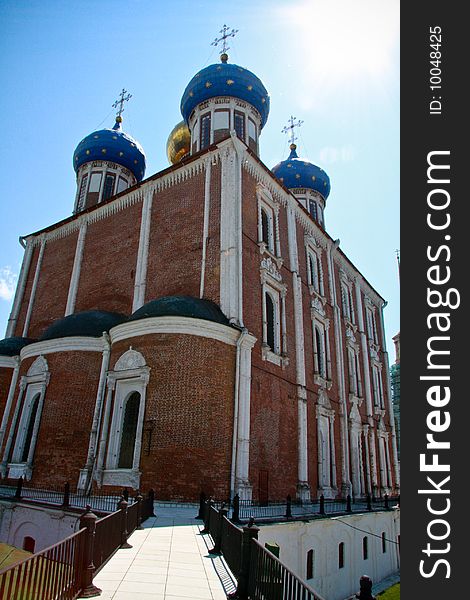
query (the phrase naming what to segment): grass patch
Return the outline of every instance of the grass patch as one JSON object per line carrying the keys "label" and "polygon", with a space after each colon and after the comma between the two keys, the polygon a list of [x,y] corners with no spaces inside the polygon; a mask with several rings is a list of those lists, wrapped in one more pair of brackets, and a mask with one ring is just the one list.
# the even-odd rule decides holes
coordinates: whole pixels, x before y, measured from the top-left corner
{"label": "grass patch", "polygon": [[389,588],[383,592],[377,595],[378,600],[400,600],[400,583],[397,583]]}

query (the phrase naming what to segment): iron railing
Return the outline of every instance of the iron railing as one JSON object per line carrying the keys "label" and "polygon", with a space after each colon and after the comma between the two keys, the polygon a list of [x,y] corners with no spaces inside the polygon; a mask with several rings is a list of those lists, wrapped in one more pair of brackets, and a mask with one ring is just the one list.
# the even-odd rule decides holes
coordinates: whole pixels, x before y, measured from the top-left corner
{"label": "iron railing", "polygon": [[250,567],[248,581],[248,596],[250,600],[324,600],[309,585],[298,577],[291,571],[273,554],[261,545],[257,539],[251,539],[250,556]]}
{"label": "iron railing", "polygon": [[46,600],[59,598],[65,600],[71,600],[77,597],[82,588],[82,574],[87,538],[85,528],[81,530],[62,541],[30,557],[15,565],[0,571],[0,600],[20,599],[29,600]]}
{"label": "iron railing", "polygon": [[[62,487],[53,487],[46,489],[29,485],[25,486],[21,477],[16,486],[0,485],[0,499],[19,500],[29,501],[67,508],[85,509],[88,504],[92,509],[99,512],[108,513],[115,512],[122,495],[114,494],[87,494],[82,491],[72,491],[68,482]],[[134,502],[135,498],[129,497],[127,490],[123,490],[124,497],[130,502]]]}
{"label": "iron railing", "polygon": [[81,594],[92,596],[96,595],[97,588],[93,585],[93,577],[119,548],[131,548],[127,541],[130,534],[141,526],[141,522],[153,514],[154,495],[152,491],[144,501],[140,493],[136,498],[134,504],[130,505],[123,496],[116,511],[99,519],[91,510],[89,504],[81,518],[79,532],[52,546],[16,564],[0,571],[0,600],[73,600]]}
{"label": "iron railing", "polygon": [[374,498],[370,496],[354,499],[349,496],[343,499],[325,499],[322,495],[319,499],[306,502],[292,500],[289,495],[284,502],[269,502],[261,503],[251,500],[241,500],[235,497],[232,503],[233,510],[232,517],[234,521],[247,521],[254,517],[257,521],[275,519],[275,520],[307,517],[312,518],[370,511],[388,510],[400,503],[400,496],[385,496],[381,498]]}

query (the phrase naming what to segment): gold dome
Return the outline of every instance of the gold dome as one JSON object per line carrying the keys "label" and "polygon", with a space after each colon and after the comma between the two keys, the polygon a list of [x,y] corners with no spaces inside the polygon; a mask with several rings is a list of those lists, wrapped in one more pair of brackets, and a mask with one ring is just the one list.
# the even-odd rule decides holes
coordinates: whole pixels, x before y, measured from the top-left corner
{"label": "gold dome", "polygon": [[189,154],[191,138],[189,129],[184,121],[180,121],[173,129],[169,135],[166,148],[168,160],[171,164],[175,164]]}

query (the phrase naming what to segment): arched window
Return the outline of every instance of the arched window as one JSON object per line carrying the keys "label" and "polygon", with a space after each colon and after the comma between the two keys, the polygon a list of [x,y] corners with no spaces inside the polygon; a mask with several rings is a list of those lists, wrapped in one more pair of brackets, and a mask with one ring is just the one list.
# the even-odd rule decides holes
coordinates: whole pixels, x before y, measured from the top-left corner
{"label": "arched window", "polygon": [[321,332],[319,328],[315,326],[314,330],[315,332],[315,353],[317,361],[316,368],[316,372],[322,377],[327,378],[326,350],[325,345],[324,332]]}
{"label": "arched window", "polygon": [[125,405],[122,426],[121,440],[118,463],[117,467],[123,469],[131,469],[133,466],[134,452],[136,437],[140,403],[140,394],[137,392],[133,392],[128,398]]}
{"label": "arched window", "polygon": [[20,462],[24,463],[27,462],[31,446],[31,443],[39,404],[40,395],[38,392],[34,397],[31,403],[31,407],[30,411],[28,424]]}
{"label": "arched window", "polygon": [[313,578],[314,576],[314,551],[315,550],[311,549],[307,552],[306,574],[306,579],[308,580]]}
{"label": "arched window", "polygon": [[270,237],[271,239],[270,230],[270,220],[268,215],[265,209],[261,207],[261,224],[262,236],[262,240],[269,249],[270,247]]}
{"label": "arched window", "polygon": [[265,293],[266,311],[266,327],[267,331],[266,338],[266,343],[274,353],[276,350],[276,342],[275,319],[275,309],[273,300],[270,294],[267,292]]}
{"label": "arched window", "polygon": [[340,542],[338,546],[338,567],[339,569],[344,568],[344,557],[345,559],[344,552],[344,542]]}
{"label": "arched window", "polygon": [[369,537],[365,536],[363,538],[363,559],[366,560],[368,559],[368,538]]}

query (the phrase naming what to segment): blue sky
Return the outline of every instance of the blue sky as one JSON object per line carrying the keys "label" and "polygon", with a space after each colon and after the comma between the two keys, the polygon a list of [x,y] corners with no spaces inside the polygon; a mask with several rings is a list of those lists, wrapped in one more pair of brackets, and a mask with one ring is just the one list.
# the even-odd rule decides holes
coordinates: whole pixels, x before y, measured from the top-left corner
{"label": "blue sky", "polygon": [[40,229],[72,214],[76,180],[72,165],[72,154],[79,141],[93,130],[114,125],[114,110],[110,107],[124,86],[133,96],[124,111],[124,129],[139,140],[147,153],[147,177],[168,166],[165,149],[168,134],[181,117],[179,106],[184,87],[198,70],[218,60],[218,52],[211,44],[224,23],[240,32],[230,41],[229,60],[253,71],[261,78],[271,96],[271,112],[260,139],[260,157],[269,168],[288,156],[288,140],[281,131],[291,114],[305,122],[297,134],[298,153],[328,171],[332,186],[325,213],[326,229],[373,286],[389,302],[384,314],[391,362],[395,359],[391,338],[399,329],[399,284],[395,251],[399,246],[399,1],[366,0],[239,0],[233,3],[206,1],[109,0],[70,2],[51,0],[2,0],[0,7],[0,62],[2,138],[0,149],[0,336],[4,333],[23,252],[17,238]]}

